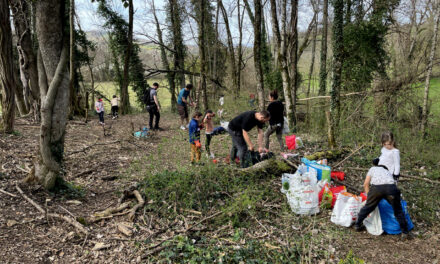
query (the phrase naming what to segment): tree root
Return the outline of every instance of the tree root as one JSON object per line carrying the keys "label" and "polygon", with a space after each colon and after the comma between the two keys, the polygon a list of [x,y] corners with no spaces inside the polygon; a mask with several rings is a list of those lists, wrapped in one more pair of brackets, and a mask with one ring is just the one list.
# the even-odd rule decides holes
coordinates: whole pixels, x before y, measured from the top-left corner
{"label": "tree root", "polygon": [[[118,205],[115,207],[111,207],[101,212],[96,213],[91,217],[90,217],[88,222],[94,223],[117,216],[128,214],[128,218],[132,223],[134,221],[136,212],[145,205],[145,201],[139,191],[134,188],[136,187],[132,186],[129,189],[124,191],[122,196],[118,200]],[[129,201],[123,203],[124,200],[128,198],[133,196],[136,198],[138,203],[129,210],[122,213],[118,213],[125,209],[129,208],[131,202]]]}

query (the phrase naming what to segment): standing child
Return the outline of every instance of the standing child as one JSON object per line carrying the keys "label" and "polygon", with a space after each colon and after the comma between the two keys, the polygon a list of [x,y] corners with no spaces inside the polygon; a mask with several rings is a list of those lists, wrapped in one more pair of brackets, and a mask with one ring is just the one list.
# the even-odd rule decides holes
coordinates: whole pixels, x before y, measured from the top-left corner
{"label": "standing child", "polygon": [[118,109],[119,101],[120,99],[115,95],[113,95],[113,97],[111,101],[111,105],[112,119],[114,119],[118,117]]}
{"label": "standing child", "polygon": [[193,115],[193,119],[190,121],[189,128],[189,140],[191,148],[191,161],[192,163],[201,161],[200,160],[201,155],[201,151],[200,134],[201,126],[199,123],[203,113],[197,112]]}
{"label": "standing child", "polygon": [[381,164],[387,167],[388,171],[393,175],[395,181],[397,182],[399,178],[400,174],[400,153],[398,149],[396,147],[396,142],[395,142],[393,133],[388,131],[389,132],[384,132],[381,137],[382,148],[381,151],[381,156],[378,158],[381,160]]}
{"label": "standing child", "polygon": [[98,97],[97,101],[95,103],[95,107],[97,114],[98,112],[99,118],[99,123],[102,125],[104,125],[104,105],[101,97]]}
{"label": "standing child", "polygon": [[284,145],[282,137],[282,133],[284,121],[284,106],[282,102],[278,100],[278,93],[276,90],[272,90],[269,95],[270,104],[268,105],[267,110],[270,114],[271,117],[269,121],[269,125],[267,129],[264,134],[265,140],[265,145],[266,149],[269,149],[270,135],[276,132],[277,138],[280,145],[280,151],[284,151]]}

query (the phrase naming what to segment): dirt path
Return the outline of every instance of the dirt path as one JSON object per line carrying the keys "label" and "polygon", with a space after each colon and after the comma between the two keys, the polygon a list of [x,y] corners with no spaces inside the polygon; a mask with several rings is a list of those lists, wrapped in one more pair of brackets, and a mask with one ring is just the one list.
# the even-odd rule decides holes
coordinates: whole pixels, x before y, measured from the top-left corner
{"label": "dirt path", "polygon": [[[22,186],[25,193],[49,212],[81,217],[86,217],[116,204],[122,190],[134,183],[148,170],[152,172],[189,167],[187,149],[186,132],[179,130],[177,116],[173,115],[164,115],[161,120],[164,131],[155,133],[147,140],[136,140],[131,136],[132,123],[136,130],[143,124],[148,115],[144,115],[125,116],[116,121],[108,120],[106,136],[96,120],[84,125],[77,122],[70,122],[67,128],[66,143],[65,179],[74,185],[74,191],[67,194],[51,194],[33,186]],[[22,198],[15,188],[16,183],[23,179],[37,152],[39,127],[24,120],[17,120],[17,135],[0,135],[0,188],[18,197],[12,197],[0,192],[0,263],[125,263],[138,261],[141,253],[139,244],[148,235],[162,228],[144,211],[139,213],[135,221],[137,227],[132,237],[127,238],[117,231],[116,223],[127,220],[125,216],[109,219],[89,226],[90,232],[88,236],[78,235],[73,227],[62,221],[42,217],[35,208]],[[342,258],[351,250],[357,256],[371,263],[433,263],[440,261],[439,245],[440,245],[439,229],[426,229],[416,222],[416,230],[420,237],[410,241],[400,241],[397,236],[387,236],[373,237],[365,233],[355,233],[351,230],[334,226],[329,221],[329,216],[324,212],[321,216],[323,223],[322,231],[335,235],[332,245],[330,263]],[[213,147],[219,156],[227,156],[230,139],[225,135],[213,141]],[[100,242],[108,248],[102,250],[91,250]]]}

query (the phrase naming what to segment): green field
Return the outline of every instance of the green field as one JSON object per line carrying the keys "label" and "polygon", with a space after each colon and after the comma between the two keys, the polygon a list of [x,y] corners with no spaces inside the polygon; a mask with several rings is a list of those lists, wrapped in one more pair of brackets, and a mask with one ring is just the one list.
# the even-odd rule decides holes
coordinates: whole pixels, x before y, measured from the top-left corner
{"label": "green field", "polygon": [[[102,93],[106,98],[111,99],[113,95],[119,96],[119,89],[117,85],[113,82],[97,82],[95,88],[95,89]],[[150,85],[155,82],[158,82],[160,85],[158,92],[158,98],[162,108],[169,109],[170,105],[170,101],[171,95],[169,91],[166,87],[163,87],[162,82],[158,80],[150,80]],[[133,90],[131,86],[129,86],[129,92],[130,104],[134,111],[137,112],[143,111],[138,101],[136,94]],[[111,107],[110,102],[104,100],[104,105],[106,112],[110,112]]]}

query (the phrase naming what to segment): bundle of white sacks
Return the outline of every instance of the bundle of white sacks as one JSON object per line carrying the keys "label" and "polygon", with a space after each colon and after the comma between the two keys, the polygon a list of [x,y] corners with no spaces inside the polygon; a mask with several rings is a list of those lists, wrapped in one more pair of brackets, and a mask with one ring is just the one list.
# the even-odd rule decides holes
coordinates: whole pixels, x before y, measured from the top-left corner
{"label": "bundle of white sacks", "polygon": [[[292,211],[297,214],[302,215],[311,215],[319,213],[320,209],[319,202],[319,193],[328,180],[317,181],[317,175],[316,171],[312,170],[307,171],[307,167],[302,163],[294,174],[288,174],[286,173],[282,175],[282,183],[281,192],[285,194]],[[359,196],[353,195],[347,192],[343,192],[338,195],[330,220],[335,224],[347,227],[351,226],[356,220],[359,212],[363,205],[362,200]],[[377,207],[364,221],[364,224],[370,234],[379,235],[383,233],[380,215]]]}

